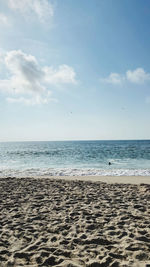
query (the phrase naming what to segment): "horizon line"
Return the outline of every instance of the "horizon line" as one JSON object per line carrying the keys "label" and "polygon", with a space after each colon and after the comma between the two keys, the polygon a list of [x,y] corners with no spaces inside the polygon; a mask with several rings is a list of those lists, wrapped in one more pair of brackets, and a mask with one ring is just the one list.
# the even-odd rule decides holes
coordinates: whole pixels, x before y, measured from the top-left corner
{"label": "horizon line", "polygon": [[63,140],[64,139],[60,140],[62,139],[58,140],[12,140],[4,141],[6,140],[2,141],[0,139],[0,143],[12,143],[27,142],[76,142],[80,141],[78,142],[83,141],[83,142],[86,141],[150,141],[150,139],[146,139],[147,138],[143,139],[69,139],[65,140],[67,139]]}

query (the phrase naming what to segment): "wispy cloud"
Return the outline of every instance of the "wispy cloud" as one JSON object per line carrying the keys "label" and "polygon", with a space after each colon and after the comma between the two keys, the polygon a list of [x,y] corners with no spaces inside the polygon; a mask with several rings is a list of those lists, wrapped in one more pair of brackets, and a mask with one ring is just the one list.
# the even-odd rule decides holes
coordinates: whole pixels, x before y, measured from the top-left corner
{"label": "wispy cloud", "polygon": [[110,75],[109,76],[105,78],[103,78],[99,79],[103,82],[110,83],[111,84],[115,84],[113,85],[117,84],[121,84],[123,79],[123,78],[120,74],[116,73],[110,73]]}
{"label": "wispy cloud", "polygon": [[47,67],[43,68],[43,70],[45,74],[45,79],[48,83],[53,84],[58,84],[63,83],[70,84],[75,84],[77,83],[76,78],[76,74],[73,68],[67,65],[62,65],[57,68],[59,69],[55,69],[51,67]]}
{"label": "wispy cloud", "polygon": [[29,18],[29,16],[33,15],[37,17],[41,22],[44,22],[48,20],[46,19],[50,19],[53,16],[54,10],[53,6],[50,1],[46,0],[8,0],[8,5],[10,9],[17,11],[24,15],[25,17]]}
{"label": "wispy cloud", "polygon": [[146,73],[144,69],[142,68],[138,68],[134,70],[127,70],[125,74],[114,73],[110,73],[110,75],[109,76],[105,78],[101,78],[100,81],[116,85],[118,84],[119,85],[123,84],[125,82],[129,82],[137,84],[142,84],[148,81],[150,81],[150,73]]}
{"label": "wispy cloud", "polygon": [[9,26],[10,24],[8,18],[5,14],[1,13],[0,14],[0,25],[4,25]]}
{"label": "wispy cloud", "polygon": [[35,97],[29,97],[31,98],[27,97],[8,97],[6,98],[7,102],[12,103],[21,103],[27,105],[31,105],[33,106],[38,104],[39,105],[44,104],[48,104],[50,101],[53,102],[51,101],[55,102],[59,102],[55,99],[50,97],[49,94],[47,96],[43,97],[39,95],[33,96]]}
{"label": "wispy cloud", "polygon": [[[23,95],[18,98],[10,97],[6,99],[10,102],[23,102],[29,104],[38,103],[36,104],[43,103],[47,103],[51,100],[53,100],[51,97],[51,92],[49,89],[52,85],[55,86],[65,84],[76,84],[76,74],[72,67],[65,65],[59,65],[57,70],[52,67],[48,66],[41,67],[34,56],[23,53],[21,50],[13,50],[5,54],[4,61],[5,65],[9,74],[8,79],[0,80],[0,89],[13,95]],[[29,97],[25,99],[24,95],[28,95]]]}

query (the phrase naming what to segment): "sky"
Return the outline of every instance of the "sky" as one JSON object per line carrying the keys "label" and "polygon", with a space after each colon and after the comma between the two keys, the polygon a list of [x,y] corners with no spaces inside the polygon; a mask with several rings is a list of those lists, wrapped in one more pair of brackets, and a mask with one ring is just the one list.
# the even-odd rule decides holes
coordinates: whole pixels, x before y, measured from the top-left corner
{"label": "sky", "polygon": [[47,0],[0,0],[0,141],[25,141],[82,140],[150,139],[150,59],[149,55],[150,43],[150,1],[136,0]]}

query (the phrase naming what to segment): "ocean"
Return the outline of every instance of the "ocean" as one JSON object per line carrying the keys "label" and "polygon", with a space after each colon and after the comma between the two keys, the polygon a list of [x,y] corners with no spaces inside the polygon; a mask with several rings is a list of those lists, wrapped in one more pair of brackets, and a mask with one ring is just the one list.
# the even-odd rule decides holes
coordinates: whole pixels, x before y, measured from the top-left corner
{"label": "ocean", "polygon": [[23,177],[50,176],[57,175],[55,176],[95,175],[106,176],[104,175],[120,176],[125,175],[130,176],[134,175],[141,176],[146,176],[150,175],[150,140],[126,140],[122,141],[66,141],[34,142],[0,142],[0,177]]}

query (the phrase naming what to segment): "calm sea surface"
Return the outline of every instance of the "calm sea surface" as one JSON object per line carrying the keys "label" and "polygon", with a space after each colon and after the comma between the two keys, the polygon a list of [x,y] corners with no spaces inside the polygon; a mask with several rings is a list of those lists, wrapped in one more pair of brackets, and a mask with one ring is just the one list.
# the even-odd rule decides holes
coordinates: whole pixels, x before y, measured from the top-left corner
{"label": "calm sea surface", "polygon": [[[0,177],[11,176],[37,176],[41,175],[45,176],[56,175],[150,175],[150,140],[136,140],[132,141],[75,141],[41,142],[12,142],[0,143]],[[108,165],[110,161],[112,165]]]}

